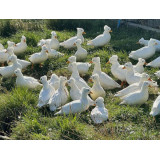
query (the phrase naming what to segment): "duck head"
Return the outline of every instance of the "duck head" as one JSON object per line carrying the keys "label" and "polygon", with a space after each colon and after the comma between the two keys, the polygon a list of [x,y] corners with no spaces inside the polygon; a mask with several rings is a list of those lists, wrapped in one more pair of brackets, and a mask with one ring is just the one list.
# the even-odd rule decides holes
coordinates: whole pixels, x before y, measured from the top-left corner
{"label": "duck head", "polygon": [[81,46],[82,41],[80,40],[82,39],[77,39],[74,44],[74,45],[78,47]]}
{"label": "duck head", "polygon": [[102,107],[104,107],[104,98],[102,97],[98,97],[95,101],[95,106]]}
{"label": "duck head", "polygon": [[76,57],[75,56],[71,56],[70,58],[69,56],[67,63],[71,63],[76,62]]}
{"label": "duck head", "polygon": [[77,35],[78,35],[87,34],[85,33],[83,28],[77,28]]}
{"label": "duck head", "polygon": [[9,62],[15,63],[17,60],[17,56],[15,55],[11,55],[8,59],[7,63],[11,63]]}
{"label": "duck head", "polygon": [[105,25],[104,27],[104,31],[110,33],[108,32],[112,32],[111,28],[109,26]]}
{"label": "duck head", "polygon": [[75,79],[71,78],[67,81],[68,86],[72,87],[75,83]]}
{"label": "duck head", "polygon": [[156,46],[158,44],[156,39],[151,38],[148,43],[148,46]]}
{"label": "duck head", "polygon": [[63,85],[64,86],[67,82],[67,78],[63,76],[60,76],[60,86]]}
{"label": "duck head", "polygon": [[147,65],[146,61],[144,60],[146,59],[138,58],[138,65],[143,65],[141,66],[146,65]]}
{"label": "duck head", "polygon": [[115,64],[118,60],[118,56],[116,55],[112,55],[114,56],[110,57],[109,62],[108,60],[107,64],[112,63],[110,64]]}
{"label": "duck head", "polygon": [[42,48],[42,52],[45,53],[49,53],[47,48],[46,45],[43,45]]}
{"label": "duck head", "polygon": [[23,76],[22,71],[21,73],[21,68],[20,70],[19,68],[15,70],[14,73],[17,77]]}
{"label": "duck head", "polygon": [[51,34],[53,39],[57,39],[57,35],[55,31],[52,31]]}
{"label": "duck head", "polygon": [[91,61],[89,62],[95,64],[100,63],[100,57],[95,57],[91,59],[93,60]]}
{"label": "duck head", "polygon": [[47,75],[43,76],[40,78],[40,82],[43,84],[46,84],[47,82],[47,76],[45,76]]}
{"label": "duck head", "polygon": [[91,82],[95,82],[99,81],[99,75],[97,74],[95,74],[91,76],[89,80]]}
{"label": "duck head", "polygon": [[23,35],[21,39],[21,42],[26,43],[26,37]]}
{"label": "duck head", "polygon": [[127,64],[126,62],[123,68],[123,69],[127,69],[129,72],[129,70],[133,70],[133,66],[131,62],[127,62]]}

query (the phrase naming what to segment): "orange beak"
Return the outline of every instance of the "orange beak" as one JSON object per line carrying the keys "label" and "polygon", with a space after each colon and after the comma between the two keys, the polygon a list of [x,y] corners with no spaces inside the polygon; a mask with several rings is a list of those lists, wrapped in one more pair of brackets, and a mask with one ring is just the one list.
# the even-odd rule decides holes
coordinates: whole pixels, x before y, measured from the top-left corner
{"label": "orange beak", "polygon": [[47,53],[49,53],[47,49],[46,52]]}
{"label": "orange beak", "polygon": [[126,69],[125,65],[122,69]]}
{"label": "orange beak", "polygon": [[92,64],[93,62],[92,61],[88,62]]}
{"label": "orange beak", "polygon": [[93,104],[93,106],[96,106],[96,104]]}
{"label": "orange beak", "polygon": [[25,38],[24,41],[25,42],[26,42]]}
{"label": "orange beak", "polygon": [[86,32],[81,33],[84,34],[86,34]]}
{"label": "orange beak", "polygon": [[16,74],[13,74],[12,77],[16,77]]}
{"label": "orange beak", "polygon": [[105,64],[110,64],[110,61],[109,61]]}
{"label": "orange beak", "polygon": [[15,44],[14,46],[16,47],[18,45]]}
{"label": "orange beak", "polygon": [[111,32],[112,32],[112,30],[108,31]]}
{"label": "orange beak", "polygon": [[147,79],[150,81],[152,81],[152,79],[150,78]]}
{"label": "orange beak", "polygon": [[90,94],[94,94],[91,92],[90,90]]}
{"label": "orange beak", "polygon": [[69,61],[65,62],[68,64],[71,62]]}
{"label": "orange beak", "polygon": [[57,39],[57,36],[55,36],[55,39]]}
{"label": "orange beak", "polygon": [[76,43],[72,44],[75,46],[76,46]]}
{"label": "orange beak", "polygon": [[145,65],[149,64],[145,62],[144,65]]}
{"label": "orange beak", "polygon": [[93,81],[90,77],[89,82],[93,82]]}

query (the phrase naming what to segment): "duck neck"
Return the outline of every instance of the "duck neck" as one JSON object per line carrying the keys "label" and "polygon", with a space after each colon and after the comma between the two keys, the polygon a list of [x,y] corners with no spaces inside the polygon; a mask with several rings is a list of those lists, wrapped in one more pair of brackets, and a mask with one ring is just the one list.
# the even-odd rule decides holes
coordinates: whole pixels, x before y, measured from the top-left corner
{"label": "duck neck", "polygon": [[99,80],[98,80],[94,81],[93,87],[94,86],[101,86]]}
{"label": "duck neck", "polygon": [[93,73],[101,72],[101,67],[100,63],[95,63],[95,64],[94,68]]}
{"label": "duck neck", "polygon": [[110,67],[115,68],[116,68],[120,65],[118,61],[115,62],[111,64],[113,65]]}
{"label": "duck neck", "polygon": [[87,99],[88,101],[87,95],[89,94],[82,94],[81,99],[82,102],[86,102]]}
{"label": "duck neck", "polygon": [[143,94],[148,93],[148,86],[146,87],[143,85],[141,89],[141,92],[145,93]]}
{"label": "duck neck", "polygon": [[109,32],[104,30],[103,34],[111,34]]}
{"label": "duck neck", "polygon": [[78,86],[74,83],[73,82],[71,89],[73,89],[77,91],[78,90],[79,90]]}
{"label": "duck neck", "polygon": [[72,76],[75,77],[79,77],[79,73],[77,67],[76,68],[72,68]]}
{"label": "duck neck", "polygon": [[77,44],[77,49],[81,49],[82,48],[80,44]]}
{"label": "duck neck", "polygon": [[48,89],[49,88],[49,84],[47,80],[46,82],[43,83],[43,87],[44,89]]}

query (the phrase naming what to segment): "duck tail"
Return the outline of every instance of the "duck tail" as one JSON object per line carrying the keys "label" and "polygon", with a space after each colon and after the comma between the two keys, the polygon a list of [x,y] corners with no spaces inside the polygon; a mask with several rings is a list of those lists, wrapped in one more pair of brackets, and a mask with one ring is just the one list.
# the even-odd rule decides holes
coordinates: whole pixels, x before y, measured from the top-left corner
{"label": "duck tail", "polygon": [[152,66],[152,62],[151,62],[146,65],[147,66]]}
{"label": "duck tail", "polygon": [[93,45],[93,42],[91,40],[87,42],[88,47],[89,46]]}
{"label": "duck tail", "polygon": [[54,114],[55,115],[61,115],[63,113],[61,109],[60,111]]}
{"label": "duck tail", "polygon": [[118,93],[113,96],[115,97],[120,97],[121,96],[120,93]]}
{"label": "duck tail", "polygon": [[63,42],[59,44],[61,45],[59,46],[64,46],[64,42]]}

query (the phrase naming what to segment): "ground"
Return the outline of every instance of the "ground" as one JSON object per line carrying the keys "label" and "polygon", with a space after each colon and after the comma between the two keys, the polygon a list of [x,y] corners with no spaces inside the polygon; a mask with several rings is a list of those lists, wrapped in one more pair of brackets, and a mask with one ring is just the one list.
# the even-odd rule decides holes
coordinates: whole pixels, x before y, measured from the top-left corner
{"label": "ground", "polygon": [[[110,90],[106,90],[105,105],[109,113],[109,120],[101,125],[94,125],[90,117],[90,113],[93,108],[92,106],[88,111],[80,114],[65,116],[54,116],[54,113],[50,112],[48,107],[39,110],[36,106],[37,105],[40,88],[35,90],[30,90],[23,88],[17,88],[15,84],[15,77],[1,80],[0,97],[0,134],[5,135],[13,139],[81,139],[119,139],[124,140],[132,139],[130,140],[145,139],[160,139],[160,120],[159,116],[154,119],[149,114],[154,101],[158,95],[154,90],[150,90],[149,100],[144,105],[138,106],[119,106],[120,99],[113,96],[120,89]],[[115,54],[119,56],[119,62],[122,64],[129,61],[136,65],[136,61],[131,60],[127,57],[130,51],[143,47],[135,43],[142,37],[146,39],[153,38],[160,39],[160,34],[130,27],[124,24],[117,30],[116,21],[109,20],[105,23],[112,28],[111,39],[110,44],[104,47],[98,48],[91,47],[86,45],[86,42],[103,32],[103,24],[97,26],[95,25],[86,31],[85,40],[83,47],[87,49],[88,53],[87,62],[89,62],[93,57],[98,56],[101,58],[101,64],[102,70],[112,77],[119,83],[121,82],[113,77],[110,69],[111,65],[107,65],[106,63],[111,56]],[[25,75],[33,76],[38,79],[43,75],[47,75],[49,79],[52,72],[58,75],[63,75],[69,78],[70,74],[66,68],[67,66],[67,61],[68,57],[74,54],[76,50],[67,50],[61,47],[59,51],[65,54],[63,57],[51,59],[44,62],[42,69],[37,64],[32,71],[30,65],[24,72]],[[29,55],[41,50],[37,45],[38,41],[43,38],[50,38],[50,34],[51,30],[44,27],[43,31],[39,30],[30,31],[20,30],[14,33],[9,37],[0,37],[0,42],[7,47],[7,40],[19,42],[21,35],[26,35],[28,47],[24,54],[18,58],[28,59]],[[75,35],[77,30],[75,29],[71,31],[64,30],[60,31],[56,30],[60,42],[65,40]],[[153,74],[158,68],[145,67],[145,72],[149,74],[153,80],[160,82]],[[90,86],[93,86],[88,80],[93,70],[93,65],[87,75],[83,76]],[[156,55],[146,61],[149,62],[159,55],[158,51]]]}

